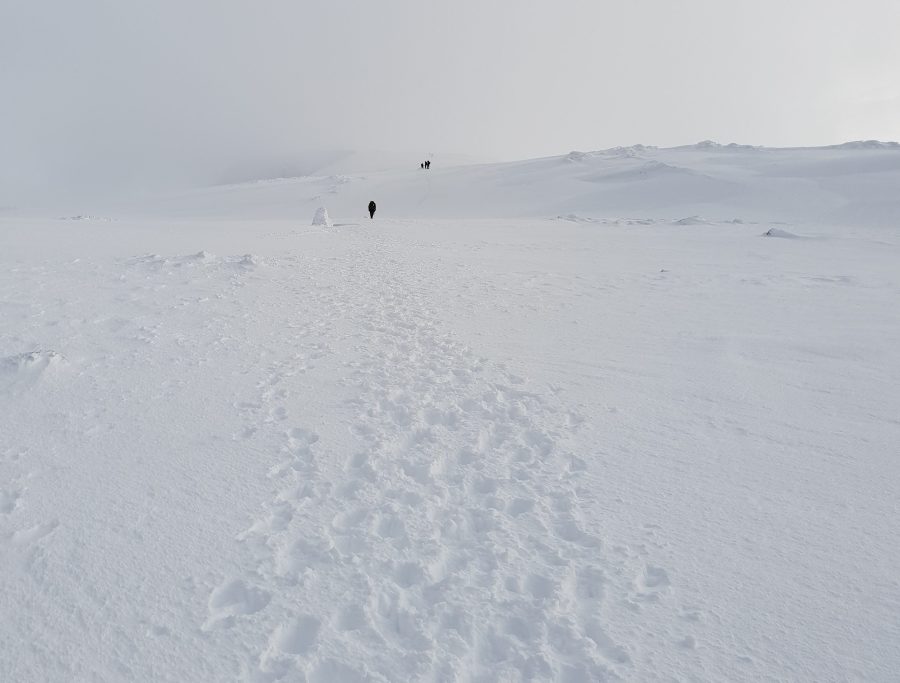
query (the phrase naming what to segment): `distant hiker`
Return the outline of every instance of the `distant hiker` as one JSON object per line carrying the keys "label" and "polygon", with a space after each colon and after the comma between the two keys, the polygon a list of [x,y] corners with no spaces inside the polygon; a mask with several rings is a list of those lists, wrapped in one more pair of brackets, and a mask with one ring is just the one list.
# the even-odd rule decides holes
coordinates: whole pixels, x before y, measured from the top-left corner
{"label": "distant hiker", "polygon": [[370,201],[368,205],[368,210],[370,214],[370,219],[374,219],[374,214],[376,210],[376,204],[374,201]]}
{"label": "distant hiker", "polygon": [[430,169],[430,160],[429,160],[425,162],[425,167],[426,169]]}
{"label": "distant hiker", "polygon": [[425,164],[424,163],[420,163],[420,168],[423,169],[425,168]]}

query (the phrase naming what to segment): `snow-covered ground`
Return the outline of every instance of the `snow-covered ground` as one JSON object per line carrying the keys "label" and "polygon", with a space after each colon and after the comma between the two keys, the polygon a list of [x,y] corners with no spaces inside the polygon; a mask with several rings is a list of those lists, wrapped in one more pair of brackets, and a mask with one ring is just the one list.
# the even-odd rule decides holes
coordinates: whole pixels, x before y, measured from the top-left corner
{"label": "snow-covered ground", "polygon": [[[216,187],[134,203],[0,211],[0,680],[7,681],[683,681],[893,681],[900,670],[900,194],[900,149],[870,143],[827,149],[774,150],[703,145],[665,150],[637,147],[507,164],[359,172]],[[326,207],[334,227],[310,225],[318,207]],[[379,203],[374,221],[364,211],[370,198]]]}

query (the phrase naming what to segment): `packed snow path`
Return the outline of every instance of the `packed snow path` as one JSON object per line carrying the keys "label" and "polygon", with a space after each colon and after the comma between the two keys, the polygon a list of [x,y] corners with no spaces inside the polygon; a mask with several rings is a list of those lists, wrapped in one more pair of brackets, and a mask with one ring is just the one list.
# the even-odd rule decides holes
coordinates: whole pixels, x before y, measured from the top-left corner
{"label": "packed snow path", "polygon": [[[552,394],[535,393],[522,386],[523,380],[479,357],[441,330],[436,304],[421,293],[430,273],[393,255],[382,238],[371,238],[365,251],[351,252],[337,273],[342,289],[320,300],[320,313],[362,328],[340,352],[353,398],[347,408],[355,445],[337,449],[308,425],[291,426],[281,393],[293,371],[307,371],[306,356],[276,367],[264,383],[259,403],[267,413],[285,417],[276,429],[284,440],[284,460],[272,473],[280,487],[266,514],[240,537],[257,548],[261,561],[254,578],[238,579],[242,597],[251,583],[277,598],[271,610],[275,625],[258,665],[263,678],[280,678],[301,668],[315,681],[364,679],[364,673],[386,679],[489,680],[562,676],[568,680],[602,680],[629,663],[629,656],[603,630],[602,604],[607,582],[618,580],[630,600],[641,601],[666,588],[665,570],[643,566],[648,583],[643,593],[632,588],[625,561],[608,557],[601,540],[589,531],[579,510],[579,496],[589,494],[578,481],[586,463],[569,448],[566,437],[582,418],[566,413]],[[228,578],[220,591],[235,591],[234,579]],[[321,357],[321,345],[313,343],[310,355]],[[306,669],[303,656],[320,653]]]}
{"label": "packed snow path", "polygon": [[[0,342],[0,589],[6,617],[0,627],[0,680],[498,681],[699,680],[889,680],[897,669],[898,545],[896,537],[898,410],[897,235],[891,231],[790,240],[762,236],[768,225],[602,226],[571,221],[383,221],[325,229],[273,223],[180,225],[23,223],[4,232]],[[30,245],[35,236],[51,247],[36,255]]]}

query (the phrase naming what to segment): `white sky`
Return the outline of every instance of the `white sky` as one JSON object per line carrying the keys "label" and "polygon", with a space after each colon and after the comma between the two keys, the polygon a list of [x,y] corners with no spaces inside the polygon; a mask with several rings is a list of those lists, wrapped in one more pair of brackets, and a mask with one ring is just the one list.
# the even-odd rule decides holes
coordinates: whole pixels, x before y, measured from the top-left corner
{"label": "white sky", "polygon": [[53,188],[212,181],[220,171],[248,159],[286,158],[312,148],[408,150],[415,160],[429,151],[455,151],[490,159],[521,158],[639,143],[667,146],[708,139],[777,146],[828,144],[853,139],[900,139],[900,0],[180,0],[0,0],[0,200]]}

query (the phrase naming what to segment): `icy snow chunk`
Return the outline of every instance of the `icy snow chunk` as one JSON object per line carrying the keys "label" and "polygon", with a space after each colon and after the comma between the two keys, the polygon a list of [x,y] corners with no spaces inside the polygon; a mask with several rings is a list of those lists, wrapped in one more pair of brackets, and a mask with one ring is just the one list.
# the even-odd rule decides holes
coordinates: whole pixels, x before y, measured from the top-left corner
{"label": "icy snow chunk", "polygon": [[313,227],[314,226],[333,227],[333,223],[329,216],[327,209],[324,207],[319,207],[316,212],[312,222]]}

